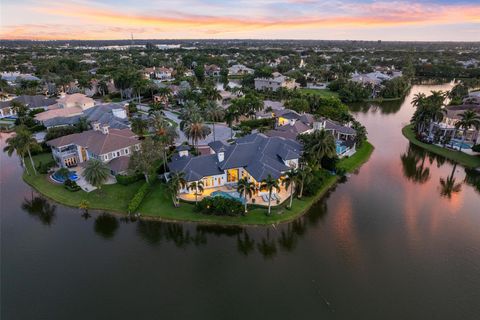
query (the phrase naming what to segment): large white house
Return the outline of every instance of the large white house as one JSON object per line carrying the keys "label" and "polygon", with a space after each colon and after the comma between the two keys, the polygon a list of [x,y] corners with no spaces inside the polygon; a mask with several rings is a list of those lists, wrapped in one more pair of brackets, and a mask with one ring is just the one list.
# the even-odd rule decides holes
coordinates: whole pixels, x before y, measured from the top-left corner
{"label": "large white house", "polygon": [[246,65],[239,64],[235,64],[237,65],[232,65],[232,66],[228,68],[229,72],[229,75],[236,76],[251,74],[255,73],[254,72],[254,70],[245,66]]}
{"label": "large white house", "polygon": [[108,164],[111,170],[112,174],[119,174],[125,172],[128,167],[129,158],[133,151],[140,149],[140,142],[135,134],[129,129],[110,129],[108,125],[101,126],[98,122],[93,124],[94,129],[57,138],[46,142],[51,148],[53,157],[60,167],[74,167],[83,163],[91,159],[97,159]]}
{"label": "large white house", "polygon": [[285,76],[277,72],[273,73],[271,78],[254,78],[255,86],[255,90],[270,90],[275,91],[281,88],[293,89],[299,86],[295,81],[295,80]]}

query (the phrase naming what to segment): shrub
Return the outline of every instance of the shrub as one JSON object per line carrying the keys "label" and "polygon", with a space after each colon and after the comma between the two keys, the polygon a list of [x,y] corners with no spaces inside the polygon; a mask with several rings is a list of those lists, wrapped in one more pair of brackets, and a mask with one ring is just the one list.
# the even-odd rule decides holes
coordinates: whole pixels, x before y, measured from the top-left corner
{"label": "shrub", "polygon": [[261,127],[268,127],[273,128],[275,122],[275,118],[267,118],[265,119],[255,119],[242,121],[240,124],[240,128],[249,128],[250,130],[257,129]]}
{"label": "shrub", "polygon": [[311,196],[315,194],[320,190],[323,184],[325,178],[328,173],[324,170],[317,170],[312,173],[311,181],[310,181],[304,185],[303,195],[307,196]]}
{"label": "shrub", "polygon": [[37,171],[41,174],[47,174],[51,168],[55,166],[55,161],[52,160],[46,163],[43,163],[40,161],[37,166]]}
{"label": "shrub", "polygon": [[197,205],[195,209],[198,212],[209,215],[232,216],[236,216],[244,214],[244,209],[242,203],[239,201],[234,199],[230,199],[218,196],[219,197],[207,197],[203,199]]}
{"label": "shrub", "polygon": [[117,183],[118,183],[122,185],[129,185],[135,182],[139,181],[145,177],[141,174],[127,175],[121,175],[119,174],[115,176]]}
{"label": "shrub", "polygon": [[79,191],[81,189],[76,182],[69,179],[67,179],[66,181],[65,179],[64,186],[65,188],[70,191],[73,192]]}
{"label": "shrub", "polygon": [[128,205],[128,212],[131,213],[135,212],[138,208],[147,194],[150,190],[150,184],[149,184],[145,182],[139,189]]}
{"label": "shrub", "polygon": [[472,147],[472,151],[476,152],[480,152],[480,144],[478,144]]}

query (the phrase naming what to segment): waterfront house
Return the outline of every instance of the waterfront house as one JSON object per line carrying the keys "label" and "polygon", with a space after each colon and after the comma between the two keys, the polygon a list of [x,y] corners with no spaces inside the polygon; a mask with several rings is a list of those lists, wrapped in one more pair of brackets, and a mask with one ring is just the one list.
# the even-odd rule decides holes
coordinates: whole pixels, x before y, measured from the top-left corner
{"label": "waterfront house", "polygon": [[[280,137],[270,137],[258,133],[245,136],[237,140],[232,144],[216,141],[209,144],[211,154],[196,156],[192,156],[187,146],[181,146],[177,149],[178,153],[174,155],[168,165],[171,172],[184,172],[187,183],[202,181],[205,189],[204,196],[214,191],[231,189],[235,187],[240,178],[245,178],[254,183],[259,187],[262,180],[266,179],[269,175],[275,179],[280,179],[292,168],[297,168],[302,151],[302,145],[297,141]],[[186,200],[191,199],[194,192],[187,187],[179,191]],[[265,194],[267,190],[260,190],[259,194]]]}
{"label": "waterfront house", "polygon": [[140,150],[140,142],[135,134],[129,129],[110,129],[107,124],[102,126],[98,123],[93,123],[93,130],[68,135],[51,140],[45,143],[51,147],[53,157],[60,167],[75,167],[84,163],[90,159],[97,159],[109,165],[112,175],[125,173],[128,168],[128,157],[136,150]]}

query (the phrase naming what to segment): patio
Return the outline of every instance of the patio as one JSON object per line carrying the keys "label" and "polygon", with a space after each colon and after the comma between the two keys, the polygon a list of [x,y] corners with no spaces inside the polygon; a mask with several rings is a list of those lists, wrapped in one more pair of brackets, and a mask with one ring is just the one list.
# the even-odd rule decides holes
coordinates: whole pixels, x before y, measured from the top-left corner
{"label": "patio", "polygon": [[[197,196],[198,201],[200,201],[205,197],[209,197],[213,192],[218,191],[229,193],[230,192],[237,192],[235,185],[227,185],[219,187],[204,189],[203,193]],[[265,201],[262,196],[268,199],[268,191],[256,191],[253,197],[248,199],[248,204],[253,204],[261,206],[268,206],[268,201]],[[280,198],[279,203],[272,196],[271,206],[277,206],[282,204],[289,199],[290,195],[290,188],[286,189],[282,186],[280,186],[280,192],[271,192]],[[194,193],[183,193],[178,196],[182,200],[190,202],[195,202],[195,197]]]}
{"label": "patio", "polygon": [[[79,179],[76,182],[79,187],[84,191],[89,192],[96,190],[97,188],[90,184],[86,181],[82,174],[84,170],[84,168],[80,166],[75,166],[77,167],[73,167],[69,168],[70,171],[74,171],[77,175]],[[105,184],[108,185],[117,183],[116,178],[111,175],[110,174]],[[59,167],[55,167],[53,171],[56,171],[60,169]],[[54,183],[58,183],[53,181],[52,181]]]}

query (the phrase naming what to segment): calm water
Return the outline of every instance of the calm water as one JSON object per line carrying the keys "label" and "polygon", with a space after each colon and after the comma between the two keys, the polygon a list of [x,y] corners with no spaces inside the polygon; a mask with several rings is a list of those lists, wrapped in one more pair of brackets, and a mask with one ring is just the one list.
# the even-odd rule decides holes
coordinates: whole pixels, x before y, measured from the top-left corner
{"label": "calm water", "polygon": [[194,224],[170,224],[147,222],[130,222],[95,213],[86,221],[79,211],[44,201],[21,181],[18,160],[1,155],[1,319],[227,319],[480,319],[480,177],[466,173],[464,169],[410,147],[400,131],[413,112],[409,102],[415,92],[449,88],[449,86],[415,86],[405,103],[356,109],[357,117],[367,126],[370,138],[376,149],[370,161],[311,210],[309,214],[290,224],[272,228],[218,228],[198,226]]}

